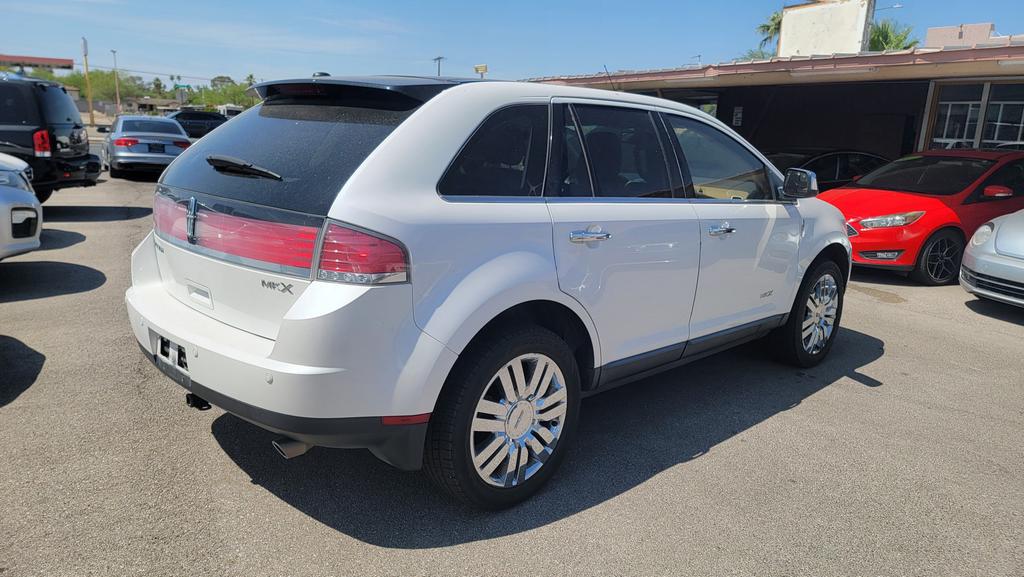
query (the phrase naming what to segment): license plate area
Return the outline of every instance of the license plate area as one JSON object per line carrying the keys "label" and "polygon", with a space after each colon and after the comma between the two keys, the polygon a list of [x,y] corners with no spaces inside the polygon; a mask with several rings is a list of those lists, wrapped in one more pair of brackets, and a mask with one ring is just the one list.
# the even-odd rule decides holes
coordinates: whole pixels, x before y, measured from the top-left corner
{"label": "license plate area", "polygon": [[149,144],[149,152],[154,153],[165,153],[165,144]]}
{"label": "license plate area", "polygon": [[189,375],[188,358],[186,347],[156,333],[151,333],[151,340],[154,344],[154,355],[157,367],[166,375],[186,388],[191,388],[191,379]]}

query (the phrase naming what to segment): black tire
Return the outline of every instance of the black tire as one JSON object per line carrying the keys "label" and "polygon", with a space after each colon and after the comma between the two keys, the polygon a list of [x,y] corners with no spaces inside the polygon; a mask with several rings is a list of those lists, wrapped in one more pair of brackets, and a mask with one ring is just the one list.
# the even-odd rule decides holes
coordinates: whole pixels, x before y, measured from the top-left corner
{"label": "black tire", "polygon": [[41,188],[39,189],[35,189],[36,196],[40,203],[45,203],[52,195],[54,191],[53,189],[45,188]]}
{"label": "black tire", "polygon": [[957,281],[965,245],[962,237],[957,231],[950,229],[945,229],[937,232],[930,237],[921,248],[914,270],[910,274],[911,278],[924,285],[933,286],[948,285]]}
{"label": "black tire", "polygon": [[[833,345],[839,330],[843,307],[845,288],[844,276],[838,265],[833,260],[821,260],[812,266],[811,270],[804,277],[785,325],[775,330],[770,337],[773,342],[779,360],[800,367],[811,367],[817,365],[827,356]],[[837,286],[837,306],[831,332],[820,349],[810,351],[805,348],[803,324],[811,312],[808,307],[811,293],[820,279],[830,274]]]}
{"label": "black tire", "polygon": [[[480,339],[464,351],[444,386],[428,428],[423,469],[435,484],[456,499],[475,507],[493,510],[507,508],[527,499],[545,484],[556,471],[573,439],[578,420],[580,397],[579,374],[575,359],[565,341],[549,330],[535,326],[504,328]],[[473,464],[471,444],[471,425],[477,414],[477,405],[501,369],[519,356],[539,353],[553,361],[561,371],[566,391],[566,410],[561,422],[560,434],[540,467],[527,478],[514,486],[498,487],[487,483]],[[505,450],[503,444],[494,455]]]}

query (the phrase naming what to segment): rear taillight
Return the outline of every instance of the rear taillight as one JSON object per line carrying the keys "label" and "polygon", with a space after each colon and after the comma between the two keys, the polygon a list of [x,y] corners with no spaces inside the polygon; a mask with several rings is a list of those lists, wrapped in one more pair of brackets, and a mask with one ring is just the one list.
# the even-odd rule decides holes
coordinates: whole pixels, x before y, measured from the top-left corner
{"label": "rear taillight", "polygon": [[197,206],[193,230],[189,231],[189,217],[187,205],[162,195],[157,195],[154,204],[154,226],[158,235],[167,240],[180,245],[197,247],[202,252],[237,263],[299,276],[309,276],[320,227],[273,222],[215,212]]}
{"label": "rear taillight", "polygon": [[138,139],[132,138],[118,138],[113,141],[114,145],[118,147],[130,147],[138,144],[139,143]]}
{"label": "rear taillight", "polygon": [[44,129],[33,133],[33,143],[34,153],[36,157],[50,157],[52,152],[50,136],[48,131]]}
{"label": "rear taillight", "polygon": [[185,149],[189,147],[191,143],[188,141],[175,141],[174,140],[173,145],[183,149]]}
{"label": "rear taillight", "polygon": [[406,252],[402,246],[395,241],[364,231],[333,223],[329,223],[324,234],[317,273],[317,279],[321,280],[360,284],[381,284],[407,282],[409,265]]}

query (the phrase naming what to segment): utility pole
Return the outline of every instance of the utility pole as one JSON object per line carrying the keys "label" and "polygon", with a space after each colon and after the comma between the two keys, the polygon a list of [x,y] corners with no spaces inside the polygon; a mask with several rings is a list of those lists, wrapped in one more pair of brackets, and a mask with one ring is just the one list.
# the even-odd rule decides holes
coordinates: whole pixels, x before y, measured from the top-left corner
{"label": "utility pole", "polygon": [[95,126],[95,121],[93,107],[91,84],[89,75],[88,58],[88,44],[86,38],[82,36],[82,46],[84,69],[84,73],[86,85],[86,90],[87,104],[89,115],[89,121],[90,125]]}
{"label": "utility pole", "polygon": [[432,59],[437,65],[437,76],[441,77],[441,62],[447,58],[443,56],[438,56]]}
{"label": "utility pole", "polygon": [[117,54],[117,50],[112,49],[110,50],[113,55],[113,59],[114,65],[113,69],[115,82],[115,106],[116,114],[121,114],[121,106],[119,88],[119,80],[116,56]]}

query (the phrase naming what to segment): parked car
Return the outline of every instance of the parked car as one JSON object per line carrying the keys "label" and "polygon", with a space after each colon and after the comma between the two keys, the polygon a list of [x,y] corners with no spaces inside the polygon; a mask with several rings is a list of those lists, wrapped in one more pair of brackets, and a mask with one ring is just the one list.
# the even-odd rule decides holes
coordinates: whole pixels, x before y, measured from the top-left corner
{"label": "parked car", "polygon": [[41,205],[30,184],[31,170],[28,164],[13,156],[0,153],[0,260],[40,248],[40,234],[42,226],[42,214]]}
{"label": "parked car", "polygon": [[111,177],[120,177],[124,171],[161,171],[183,151],[189,147],[191,143],[183,128],[175,121],[167,118],[147,116],[126,115],[117,117],[110,129],[100,127],[100,132],[107,133],[101,152],[103,167],[109,169]]}
{"label": "parked car", "polygon": [[168,114],[167,117],[174,120],[179,123],[190,138],[200,138],[227,121],[226,117],[218,113],[192,110],[183,110],[174,112]]}
{"label": "parked car", "polygon": [[45,202],[56,189],[94,185],[99,175],[100,165],[98,157],[89,153],[89,143],[85,128],[73,100],[59,83],[0,72],[0,153],[7,153],[30,164],[34,174],[33,187],[40,201]]}
{"label": "parked car", "polygon": [[846,185],[891,161],[875,154],[853,151],[791,151],[766,154],[767,158],[782,172],[792,168],[801,168],[815,172],[820,192]]}
{"label": "parked car", "polygon": [[984,223],[999,216],[1024,208],[1024,152],[961,149],[923,152],[894,161],[861,178],[853,185],[823,193],[818,197],[840,208],[847,220],[852,243],[854,264],[909,272],[914,279],[929,286],[956,282],[966,240]]}
{"label": "parked car", "polygon": [[969,242],[964,255],[960,275],[960,284],[966,291],[979,297],[1024,307],[1024,210],[996,218],[978,228]]}
{"label": "parked car", "polygon": [[399,469],[425,469],[450,494],[480,507],[505,507],[526,498],[548,480],[572,443],[583,397],[763,336],[788,362],[807,367],[821,362],[836,341],[851,250],[840,212],[816,198],[812,173],[791,169],[786,179],[746,142],[718,120],[687,106],[651,97],[553,85],[404,77],[322,78],[263,83],[255,87],[264,101],[191,146],[163,173],[154,198],[154,229],[132,254],[133,285],[125,295],[131,326],[146,356],[187,391],[186,401],[196,408],[218,407],[283,436],[274,445],[284,457],[296,457],[314,446],[363,447]]}

